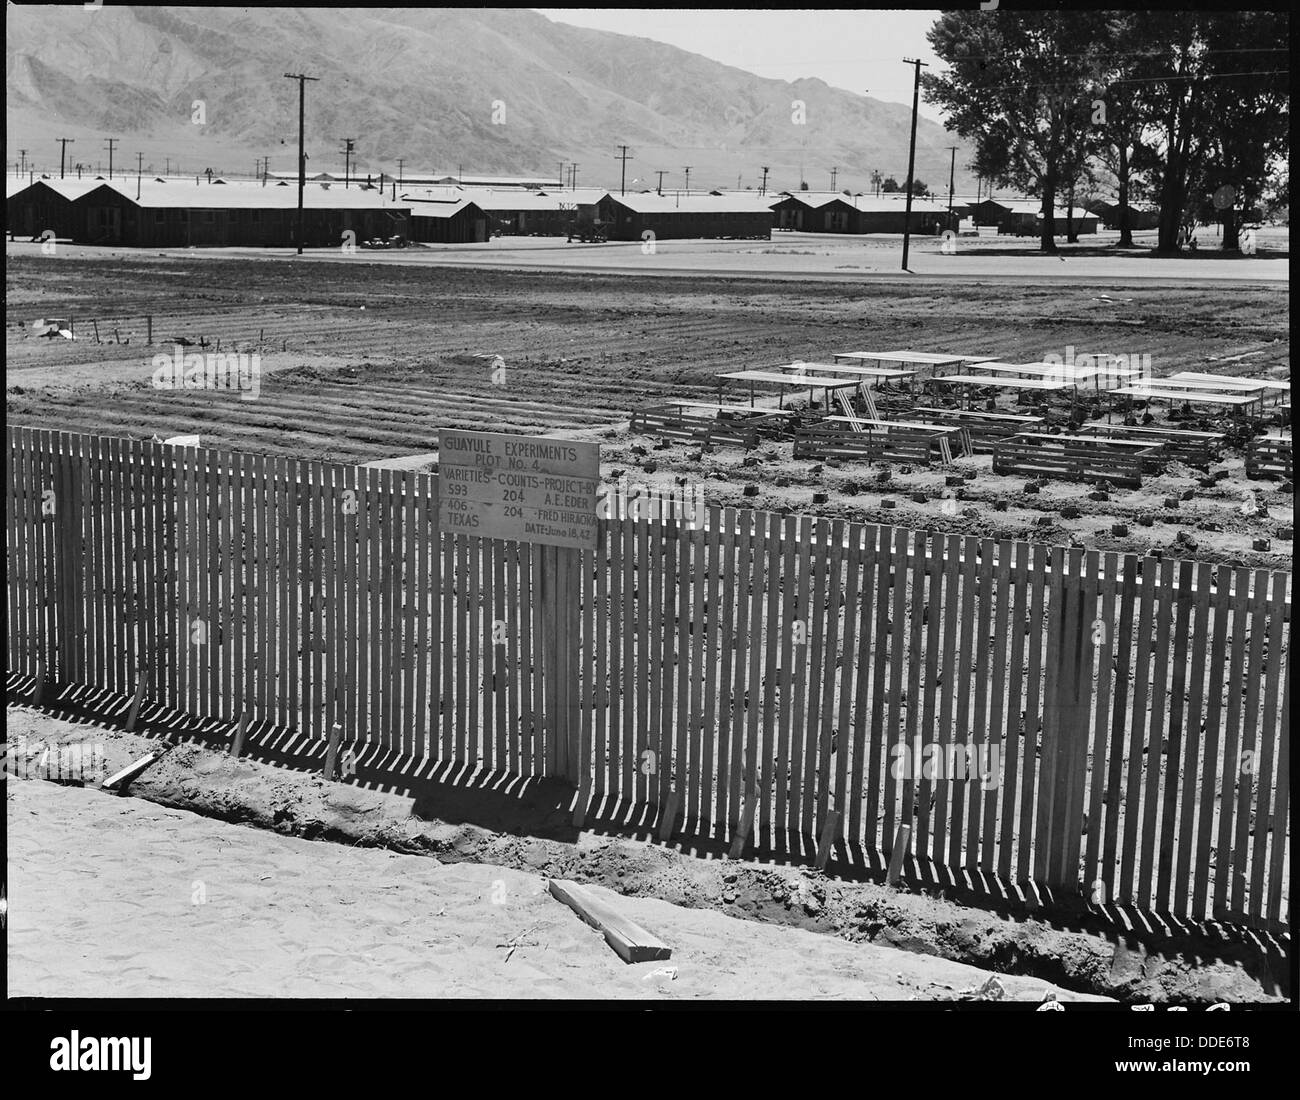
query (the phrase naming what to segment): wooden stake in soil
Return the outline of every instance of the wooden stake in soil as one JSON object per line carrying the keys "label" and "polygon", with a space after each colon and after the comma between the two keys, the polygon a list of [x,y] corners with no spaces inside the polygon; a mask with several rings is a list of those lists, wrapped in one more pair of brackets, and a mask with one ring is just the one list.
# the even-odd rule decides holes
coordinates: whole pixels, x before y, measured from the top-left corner
{"label": "wooden stake in soil", "polygon": [[248,724],[248,715],[246,711],[241,713],[229,753],[233,759],[239,759],[242,753]]}
{"label": "wooden stake in soil", "polygon": [[815,866],[817,870],[824,870],[829,858],[839,826],[840,815],[839,811],[830,811],[825,820],[821,834],[816,855]]}
{"label": "wooden stake in soil", "polygon": [[331,781],[335,778],[336,770],[337,755],[342,733],[342,726],[336,722],[332,728],[328,743],[326,761],[324,771],[324,776],[327,781]]}
{"label": "wooden stake in soil", "polygon": [[904,824],[899,826],[891,854],[887,874],[887,884],[892,886],[898,884],[901,879],[901,875],[903,860],[910,841],[912,826]]}
{"label": "wooden stake in soil", "polygon": [[677,790],[673,790],[664,806],[659,824],[658,835],[660,841],[667,842],[674,833],[680,798],[680,794]]}
{"label": "wooden stake in soil", "polygon": [[125,728],[127,732],[134,732],[144,692],[146,680],[146,670],[142,665],[137,672],[137,684],[132,703],[127,716]]}
{"label": "wooden stake in soil", "polygon": [[591,779],[584,779],[579,790],[573,816],[572,823],[575,828],[581,828],[585,820],[585,815],[589,804],[591,792]]}

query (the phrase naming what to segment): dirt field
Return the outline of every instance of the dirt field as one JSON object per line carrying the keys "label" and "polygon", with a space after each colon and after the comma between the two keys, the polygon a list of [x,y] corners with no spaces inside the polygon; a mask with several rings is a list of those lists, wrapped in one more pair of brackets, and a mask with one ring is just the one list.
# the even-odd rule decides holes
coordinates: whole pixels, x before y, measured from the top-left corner
{"label": "dirt field", "polygon": [[[547,792],[497,798],[359,770],[353,782],[324,784],[319,775],[229,757],[199,743],[182,743],[132,785],[132,797],[116,798],[93,789],[98,780],[158,745],[155,738],[12,706],[7,713],[10,742],[95,745],[97,766],[81,772],[86,789],[9,779],[9,996],[268,996],[806,998],[905,1000],[973,999],[994,970],[1007,999],[1038,1002],[1051,990],[1063,1001],[1112,996],[1124,1001],[1191,1004],[1264,1002],[1280,998],[1285,965],[1260,958],[1246,945],[1204,941],[1152,944],[1142,937],[1054,926],[1034,918],[968,909],[940,897],[824,878],[808,869],[688,856],[645,840],[564,830],[568,814],[547,810]],[[595,933],[543,892],[548,877],[573,878],[611,891],[606,896],[675,949],[670,962],[624,966]],[[646,976],[663,964],[677,967],[677,979]],[[506,961],[507,945],[515,936],[528,942]]]}
{"label": "dirt field", "polygon": [[[978,535],[1080,543],[1103,550],[1142,551],[1159,546],[1202,560],[1279,568],[1290,559],[1293,500],[1289,484],[1245,480],[1240,451],[1227,453],[1225,480],[1203,489],[1195,471],[1174,465],[1136,490],[1114,490],[1107,501],[1093,501],[1086,485],[1047,480],[1037,494],[1025,493],[1025,478],[992,476],[988,456],[958,459],[955,469],[893,469],[887,486],[876,480],[882,467],[848,463],[840,470],[790,459],[790,443],[767,444],[749,458],[737,449],[670,446],[628,435],[623,425],[634,410],[676,396],[717,399],[719,372],[825,358],[837,350],[903,348],[985,354],[1018,363],[1057,353],[1149,354],[1157,375],[1183,369],[1290,378],[1286,283],[1232,281],[1215,286],[1124,279],[1125,261],[1110,260],[1105,281],[907,279],[822,282],[476,270],[397,261],[398,253],[367,253],[347,266],[315,256],[289,262],[66,249],[51,260],[11,244],[7,292],[7,410],[11,422],[67,430],[145,436],[199,434],[206,445],[310,458],[432,466],[439,427],[559,433],[603,442],[605,479],[662,487],[686,480],[710,503],[769,508]],[[262,352],[257,400],[204,391],[159,391],[150,385],[155,353],[172,354],[177,337],[214,349]],[[31,321],[44,316],[72,316],[77,342],[32,336]],[[968,474],[957,514],[940,512],[945,475]],[[740,256],[747,249],[800,250],[780,242],[712,242],[714,254]],[[872,252],[872,242],[821,241],[816,250]],[[1197,263],[1230,266],[1226,258],[1163,262],[1181,277]],[[563,245],[534,243],[516,249],[551,255]],[[146,313],[154,316],[154,347],[144,347]],[[1080,509],[1078,519],[1060,516],[1068,504]],[[1128,535],[1111,534],[1114,523],[1128,524]],[[1183,426],[1215,426],[1212,417]]]}

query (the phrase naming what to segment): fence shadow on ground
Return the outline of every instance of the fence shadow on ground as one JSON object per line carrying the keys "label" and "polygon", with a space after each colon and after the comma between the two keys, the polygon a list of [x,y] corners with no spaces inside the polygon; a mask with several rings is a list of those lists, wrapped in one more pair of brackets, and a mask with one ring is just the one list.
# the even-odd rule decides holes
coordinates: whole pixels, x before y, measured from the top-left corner
{"label": "fence shadow on ground", "polygon": [[[667,843],[659,839],[660,807],[593,793],[580,828],[573,824],[578,792],[562,779],[489,772],[458,763],[412,757],[373,743],[353,747],[353,774],[337,778],[340,784],[411,799],[411,817],[422,821],[471,826],[492,832],[574,844],[582,833],[647,843],[696,859],[718,861],[729,859],[731,827],[689,817],[678,821]],[[909,853],[903,860],[899,891],[936,898],[1013,921],[1032,919],[1053,930],[1094,935],[1129,951],[1167,960],[1182,959],[1190,968],[1215,960],[1237,964],[1270,995],[1289,996],[1291,937],[1237,925],[1189,921],[1172,913],[1115,904],[1092,905],[1077,897],[1053,898],[1051,891],[1032,884],[1009,884],[976,868],[957,873]],[[46,688],[40,703],[33,703],[34,679],[10,672],[6,684],[6,705],[22,705],[67,722],[125,731],[133,700],[117,694],[87,687]],[[258,723],[247,728],[241,759],[304,773],[322,773],[328,745],[292,731]],[[138,712],[136,734],[228,753],[235,733],[230,723],[191,716],[146,703]],[[818,847],[815,837],[756,828],[742,858],[745,865],[813,867]],[[884,883],[888,864],[883,854],[839,839],[827,859],[826,874],[841,883]]]}

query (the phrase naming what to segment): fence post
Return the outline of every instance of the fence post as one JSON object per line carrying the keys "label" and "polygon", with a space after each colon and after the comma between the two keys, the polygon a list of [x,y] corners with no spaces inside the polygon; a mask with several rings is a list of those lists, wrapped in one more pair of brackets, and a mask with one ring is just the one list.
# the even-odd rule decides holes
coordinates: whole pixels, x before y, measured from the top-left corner
{"label": "fence post", "polygon": [[[1068,895],[1078,892],[1078,835],[1082,829],[1083,763],[1088,734],[1089,695],[1084,692],[1084,664],[1090,669],[1090,618],[1085,607],[1088,585],[1083,575],[1083,550],[1072,547],[1068,553],[1069,567],[1053,585],[1053,594],[1061,596],[1054,614],[1053,635],[1057,642],[1058,660],[1050,726],[1044,723],[1044,758],[1043,789],[1046,811],[1041,819],[1040,841],[1046,848],[1045,884]],[[1048,737],[1049,727],[1051,731],[1050,753]],[[1057,560],[1064,564],[1064,553]],[[1077,853],[1072,863],[1070,854]],[[1091,583],[1095,593],[1095,577]]]}

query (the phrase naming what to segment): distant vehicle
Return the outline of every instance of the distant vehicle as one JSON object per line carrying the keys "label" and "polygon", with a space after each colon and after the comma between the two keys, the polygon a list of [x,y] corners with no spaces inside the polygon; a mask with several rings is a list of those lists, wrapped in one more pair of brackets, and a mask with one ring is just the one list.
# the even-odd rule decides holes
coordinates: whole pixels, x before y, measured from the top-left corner
{"label": "distant vehicle", "polygon": [[576,235],[581,243],[600,243],[608,240],[608,224],[592,214],[579,214],[570,225],[568,237],[568,242],[572,243]]}
{"label": "distant vehicle", "polygon": [[397,235],[386,239],[378,238],[368,240],[362,243],[362,247],[368,249],[390,249],[405,248],[408,243],[404,237]]}

